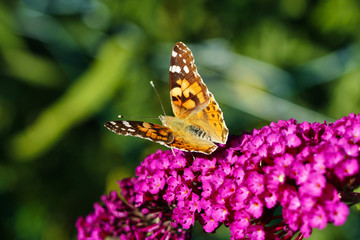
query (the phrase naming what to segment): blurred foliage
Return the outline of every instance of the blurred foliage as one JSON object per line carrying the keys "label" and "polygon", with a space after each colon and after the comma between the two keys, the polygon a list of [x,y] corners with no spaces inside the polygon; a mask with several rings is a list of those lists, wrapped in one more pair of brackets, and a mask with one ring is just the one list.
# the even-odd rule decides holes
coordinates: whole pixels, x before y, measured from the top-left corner
{"label": "blurred foliage", "polygon": [[[360,50],[359,46],[360,2],[356,0],[319,0],[242,1],[230,0],[221,1],[141,0],[16,0],[0,2],[0,139],[1,143],[0,160],[0,239],[76,239],[76,230],[74,224],[79,215],[85,215],[92,211],[92,205],[103,194],[117,188],[115,180],[134,175],[135,168],[144,157],[161,147],[157,144],[134,138],[117,136],[103,128],[103,122],[116,119],[117,114],[140,117],[152,117],[154,122],[161,111],[160,105],[148,81],[154,81],[164,102],[167,114],[171,112],[168,96],[168,69],[171,50],[174,43],[182,40],[193,50],[200,73],[220,104],[231,134],[239,134],[281,119],[295,118],[300,121],[332,121],[351,112],[360,113]],[[360,239],[359,218],[354,210],[343,227],[329,227],[321,231],[315,231],[312,239]],[[228,229],[222,228],[213,236],[204,235],[197,225],[193,239],[228,239]]]}

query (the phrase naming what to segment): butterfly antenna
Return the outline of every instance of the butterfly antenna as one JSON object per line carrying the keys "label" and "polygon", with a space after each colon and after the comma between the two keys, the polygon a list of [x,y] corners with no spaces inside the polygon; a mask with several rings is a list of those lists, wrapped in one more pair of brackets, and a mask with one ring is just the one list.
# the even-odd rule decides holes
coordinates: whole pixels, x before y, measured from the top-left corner
{"label": "butterfly antenna", "polygon": [[157,91],[153,82],[154,81],[150,81],[150,83],[154,90],[159,100],[162,110],[164,114],[165,115],[166,115],[163,104],[162,103],[160,96]]}
{"label": "butterfly antenna", "polygon": [[118,115],[118,118],[121,119],[133,120],[144,119],[159,119],[156,117],[131,117],[122,115]]}

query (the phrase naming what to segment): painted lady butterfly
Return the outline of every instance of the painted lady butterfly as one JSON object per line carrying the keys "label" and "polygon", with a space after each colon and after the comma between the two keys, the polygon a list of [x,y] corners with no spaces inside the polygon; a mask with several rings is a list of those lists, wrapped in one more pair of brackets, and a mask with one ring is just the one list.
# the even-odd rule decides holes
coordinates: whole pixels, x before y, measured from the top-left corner
{"label": "painted lady butterfly", "polygon": [[164,126],[152,123],[137,121],[110,121],[105,123],[105,127],[119,135],[129,135],[147,139],[162,144],[171,148],[175,148],[187,151],[202,152],[200,153],[211,154],[217,147],[216,143],[226,143],[228,135],[228,130],[223,119],[223,114],[213,96],[208,90],[197,70],[192,53],[184,43],[180,42],[174,46],[171,56],[169,73],[170,95],[172,108],[175,117],[169,116],[159,116]]}

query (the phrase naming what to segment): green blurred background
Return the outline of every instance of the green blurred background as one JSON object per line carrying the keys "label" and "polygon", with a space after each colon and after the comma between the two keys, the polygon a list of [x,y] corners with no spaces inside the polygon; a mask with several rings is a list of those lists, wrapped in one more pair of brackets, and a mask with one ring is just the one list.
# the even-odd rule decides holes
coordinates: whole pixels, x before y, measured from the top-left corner
{"label": "green blurred background", "polygon": [[[111,189],[117,189],[116,180],[133,175],[136,167],[147,155],[159,149],[160,145],[139,139],[117,136],[103,127],[105,121],[116,119],[118,114],[143,119],[153,117],[149,121],[158,122],[156,117],[163,112],[149,81],[154,81],[164,103],[166,111],[170,115],[168,72],[171,49],[176,42],[183,41],[192,49],[200,73],[221,106],[231,134],[239,134],[281,119],[295,118],[300,121],[333,121],[352,112],[358,113],[360,108],[360,2],[356,0],[282,0],[278,1],[262,0],[189,1],[141,0],[24,0],[0,1],[0,160],[0,239],[76,239],[75,222],[78,216],[90,214],[94,202]],[[325,230],[315,232],[312,239],[360,239],[359,219],[354,208],[346,224],[341,227],[328,226]],[[222,228],[213,236],[206,235],[197,227],[193,239],[229,239],[227,229]]]}

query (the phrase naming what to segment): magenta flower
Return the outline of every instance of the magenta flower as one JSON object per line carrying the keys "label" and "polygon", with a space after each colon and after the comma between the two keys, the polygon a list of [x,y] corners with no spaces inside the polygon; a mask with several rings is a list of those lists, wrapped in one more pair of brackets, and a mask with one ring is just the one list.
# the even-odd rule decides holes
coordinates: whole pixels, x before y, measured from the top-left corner
{"label": "magenta flower", "polygon": [[[349,206],[360,201],[360,194],[353,192],[360,184],[359,168],[360,128],[360,115],[351,114],[333,123],[298,123],[294,120],[280,121],[243,135],[230,137],[226,145],[221,146],[210,156],[197,153],[187,153],[174,149],[175,156],[171,151],[159,151],[147,157],[136,170],[137,179],[131,179],[133,190],[129,190],[123,195],[129,204],[124,203],[111,194],[103,199],[106,207],[95,204],[95,212],[86,218],[78,218],[79,239],[87,239],[82,236],[120,236],[126,232],[135,236],[146,236],[145,239],[154,239],[147,235],[142,235],[144,227],[164,236],[175,236],[180,239],[189,238],[189,232],[195,221],[199,221],[205,232],[214,232],[221,224],[229,227],[232,239],[290,239],[297,234],[296,239],[308,238],[314,228],[322,229],[329,223],[339,226],[345,222],[349,212]],[[142,215],[135,220],[131,216],[136,211],[140,211]],[[281,215],[274,215],[277,209],[281,209]]]}
{"label": "magenta flower", "polygon": [[[179,225],[171,221],[171,214],[168,213],[170,210],[164,201],[151,199],[145,200],[143,206],[135,208],[135,196],[134,185],[138,180],[135,178],[127,178],[118,182],[121,190],[121,197],[114,191],[109,194],[101,197],[103,204],[95,203],[94,206],[95,211],[86,217],[79,217],[76,223],[78,231],[78,240],[99,240],[113,237],[117,239],[126,240],[155,239],[162,239],[166,240],[175,239],[189,239],[190,232],[182,229]],[[155,180],[153,184],[158,185]],[[194,223],[192,222],[189,227]]]}

